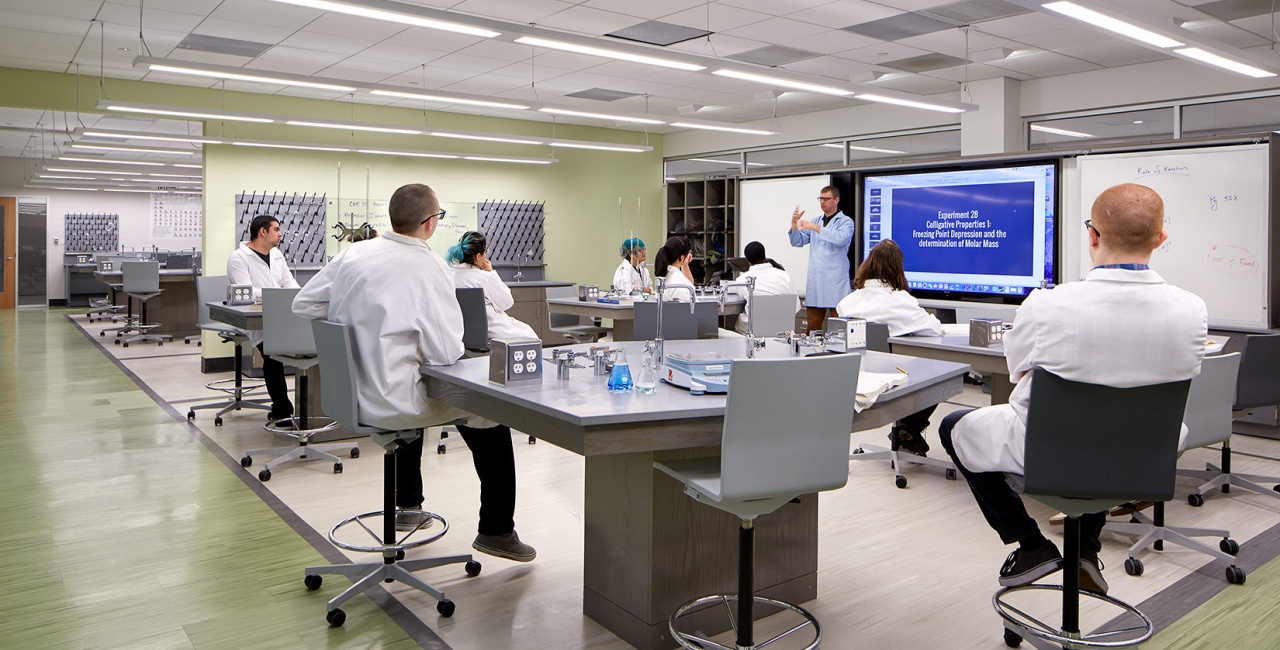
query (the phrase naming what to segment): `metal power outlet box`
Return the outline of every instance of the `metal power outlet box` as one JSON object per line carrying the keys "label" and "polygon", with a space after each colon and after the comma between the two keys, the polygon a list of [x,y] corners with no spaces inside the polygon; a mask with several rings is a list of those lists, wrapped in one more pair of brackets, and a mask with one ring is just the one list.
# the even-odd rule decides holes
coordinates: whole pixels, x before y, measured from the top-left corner
{"label": "metal power outlet box", "polygon": [[515,382],[535,380],[540,381],[542,377],[542,342],[535,338],[491,339],[489,356],[490,364],[490,382],[505,385]]}
{"label": "metal power outlet box", "polygon": [[246,284],[228,284],[226,290],[226,304],[231,306],[246,305],[253,304],[254,300],[253,298],[252,285]]}
{"label": "metal power outlet box", "polygon": [[579,300],[585,302],[598,300],[599,296],[599,285],[579,285]]}
{"label": "metal power outlet box", "polygon": [[981,347],[988,347],[992,345],[1002,343],[1004,330],[1002,320],[989,318],[976,318],[970,320],[969,339],[970,346]]}
{"label": "metal power outlet box", "polygon": [[867,347],[866,320],[861,318],[839,317],[831,317],[826,320],[826,350],[830,352],[846,352],[863,349]]}

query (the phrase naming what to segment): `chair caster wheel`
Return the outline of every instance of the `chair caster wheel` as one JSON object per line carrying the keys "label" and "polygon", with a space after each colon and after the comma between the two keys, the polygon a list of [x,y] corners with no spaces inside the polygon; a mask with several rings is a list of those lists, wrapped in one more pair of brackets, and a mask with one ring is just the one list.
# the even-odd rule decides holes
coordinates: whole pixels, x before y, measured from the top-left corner
{"label": "chair caster wheel", "polygon": [[115,341],[114,339],[114,344],[118,345],[122,342],[121,339],[116,339]]}
{"label": "chair caster wheel", "polygon": [[1022,636],[1011,630],[1005,629],[1003,639],[1006,646],[1010,648],[1018,648],[1022,642]]}
{"label": "chair caster wheel", "polygon": [[189,411],[187,415],[187,419],[190,421],[193,421],[195,416],[195,412],[193,411]]}
{"label": "chair caster wheel", "polygon": [[446,445],[442,443],[437,446],[437,450],[436,450],[438,455],[444,455],[446,452]]}
{"label": "chair caster wheel", "polygon": [[468,576],[475,577],[481,573],[482,566],[480,562],[472,560],[474,561],[467,562],[464,566],[465,571]]}
{"label": "chair caster wheel", "polygon": [[223,421],[222,417],[218,416],[217,415],[214,422],[215,426],[222,426],[223,422]]}
{"label": "chair caster wheel", "polygon": [[1197,493],[1193,493],[1188,495],[1187,500],[1188,504],[1193,507],[1201,507],[1204,503],[1204,497]]}
{"label": "chair caster wheel", "polygon": [[341,627],[345,622],[346,616],[342,609],[333,609],[335,610],[328,611],[325,618],[331,627]]}
{"label": "chair caster wheel", "polygon": [[455,604],[450,600],[446,599],[439,602],[438,601],[437,608],[438,613],[443,617],[447,618],[452,616],[456,609]]}
{"label": "chair caster wheel", "polygon": [[242,467],[249,468],[252,464],[252,459],[250,455],[246,455],[240,459],[240,463]]}
{"label": "chair caster wheel", "polygon": [[105,331],[101,331],[103,332],[100,332],[100,337],[105,337],[106,332]]}
{"label": "chair caster wheel", "polygon": [[1275,491],[1280,492],[1280,484],[1276,484],[1278,485],[1273,486],[1273,491]]}
{"label": "chair caster wheel", "polygon": [[860,447],[854,449],[851,453],[855,455],[865,453],[864,449]]}
{"label": "chair caster wheel", "polygon": [[397,561],[403,561],[407,555],[403,549],[398,551],[397,552],[395,557]]}
{"label": "chair caster wheel", "polygon": [[[535,436],[531,435],[528,438],[528,444],[532,445],[536,444],[537,440]],[[1276,486],[1278,491],[1280,491],[1280,485],[1279,485],[1277,486]]]}
{"label": "chair caster wheel", "polygon": [[157,342],[157,347],[161,347],[163,346],[163,342]]}
{"label": "chair caster wheel", "polygon": [[1129,558],[1125,560],[1124,567],[1127,574],[1133,576],[1141,576],[1144,571],[1144,566],[1140,559],[1134,558]]}
{"label": "chair caster wheel", "polygon": [[322,576],[318,575],[306,575],[304,579],[304,584],[308,591],[313,591],[318,590],[321,586],[323,582]]}
{"label": "chair caster wheel", "polygon": [[128,342],[124,342],[123,345],[124,348],[128,348],[129,347],[129,343]]}
{"label": "chair caster wheel", "polygon": [[333,470],[335,474],[339,474],[343,473],[343,466],[341,462],[335,462],[334,465]]}
{"label": "chair caster wheel", "polygon": [[902,489],[906,488],[908,483],[907,478],[901,475],[895,476],[895,484],[897,488]]}
{"label": "chair caster wheel", "polygon": [[1234,540],[1228,538],[1221,541],[1219,545],[1222,552],[1235,556],[1238,555],[1240,548],[1239,544]]}
{"label": "chair caster wheel", "polygon": [[1226,578],[1229,583],[1239,585],[1244,584],[1246,578],[1245,573],[1243,570],[1236,566],[1231,566],[1226,569]]}
{"label": "chair caster wheel", "polygon": [[350,452],[350,457],[354,459],[360,457],[360,451],[359,447],[353,447]]}
{"label": "chair caster wheel", "polygon": [[945,478],[952,481],[957,480],[957,473],[955,469],[945,469]]}
{"label": "chair caster wheel", "polygon": [[269,481],[271,477],[271,473],[269,469],[264,469],[259,472],[258,476],[261,482],[265,482]]}

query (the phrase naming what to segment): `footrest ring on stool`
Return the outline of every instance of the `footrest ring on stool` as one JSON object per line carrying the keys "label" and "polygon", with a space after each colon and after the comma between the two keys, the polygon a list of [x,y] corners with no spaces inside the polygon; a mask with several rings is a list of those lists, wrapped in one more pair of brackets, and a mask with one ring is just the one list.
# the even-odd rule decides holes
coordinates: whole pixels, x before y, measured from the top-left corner
{"label": "footrest ring on stool", "polygon": [[[237,389],[235,385],[235,378],[214,381],[206,384],[206,388],[210,390],[220,391],[230,394],[234,394]],[[252,391],[259,390],[265,386],[265,382],[260,380],[250,380],[246,381],[242,380],[240,390],[242,394],[246,394]]]}
{"label": "footrest ring on stool", "polygon": [[306,419],[311,423],[328,422],[320,427],[313,426],[308,429],[286,428],[280,427],[281,423],[289,423],[296,427],[301,421],[301,417],[288,417],[270,421],[262,428],[273,433],[296,436],[303,434],[309,436],[335,429],[340,425],[337,421],[323,416],[311,416]]}
{"label": "footrest ring on stool", "polygon": [[[383,544],[380,521],[376,531],[364,522],[369,519],[381,519],[386,514],[381,510],[357,514],[341,521],[332,527],[328,534],[328,539],[337,547],[358,552],[383,553],[395,553],[419,547],[436,541],[448,532],[449,524],[442,516],[427,511],[399,510],[401,514],[421,514],[431,521],[438,522],[439,526],[424,524],[406,532],[398,540],[396,544]],[[372,545],[362,545],[340,540],[337,535],[339,530],[350,525],[356,525],[363,529],[376,543]],[[409,540],[411,535],[429,529],[433,534],[421,539]]]}
{"label": "footrest ring on stool", "polygon": [[1055,584],[1032,584],[1023,586],[1002,588],[993,595],[992,605],[1005,622],[1006,630],[1039,638],[1065,648],[1113,648],[1137,645],[1150,639],[1153,634],[1153,622],[1134,606],[1109,596],[1082,590],[1078,594],[1083,598],[1091,598],[1109,603],[1141,621],[1138,626],[1075,636],[1069,635],[1058,628],[1045,623],[1004,600],[1007,595],[1018,592],[1036,590],[1062,592],[1063,586]]}
{"label": "footrest ring on stool", "polygon": [[[684,648],[690,650],[706,650],[710,648],[733,647],[732,642],[727,646],[693,634],[682,632],[678,629],[677,623],[678,619],[703,607],[717,604],[722,605],[731,631],[735,624],[737,611],[730,603],[736,603],[739,597],[734,594],[718,594],[702,597],[686,602],[677,609],[669,619],[669,630],[674,641]],[[779,610],[788,610],[800,616],[803,620],[790,626],[784,631],[767,640],[756,643],[753,648],[764,646],[784,637],[794,634],[807,627],[812,627],[813,640],[808,644],[803,646],[803,650],[813,650],[819,647],[822,637],[821,625],[812,614],[799,606],[759,595],[753,597],[754,603],[769,605]]]}

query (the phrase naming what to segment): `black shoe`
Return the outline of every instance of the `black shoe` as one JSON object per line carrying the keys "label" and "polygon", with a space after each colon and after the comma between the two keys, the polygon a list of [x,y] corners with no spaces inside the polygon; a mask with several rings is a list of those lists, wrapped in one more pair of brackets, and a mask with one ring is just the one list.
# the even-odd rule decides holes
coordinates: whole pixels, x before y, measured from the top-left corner
{"label": "black shoe", "polygon": [[1023,548],[1016,549],[1009,555],[999,572],[999,584],[1008,587],[1028,585],[1043,577],[1060,570],[1062,566],[1062,557],[1057,547],[1051,541],[1029,551]]}
{"label": "black shoe", "polygon": [[890,451],[898,451],[900,447],[900,440],[898,435],[899,431],[898,427],[894,426],[889,433],[888,436],[890,443]]}
{"label": "black shoe", "polygon": [[1103,565],[1096,552],[1082,549],[1079,568],[1079,586],[1081,590],[1103,595],[1107,594],[1109,586],[1102,574]]}
{"label": "black shoe", "polygon": [[279,411],[271,410],[267,416],[268,421],[273,421],[292,417],[293,413],[292,410],[288,411]]}
{"label": "black shoe", "polygon": [[907,429],[899,427],[894,427],[898,448],[913,454],[921,456],[925,456],[930,448],[923,436],[923,432],[912,432]]}

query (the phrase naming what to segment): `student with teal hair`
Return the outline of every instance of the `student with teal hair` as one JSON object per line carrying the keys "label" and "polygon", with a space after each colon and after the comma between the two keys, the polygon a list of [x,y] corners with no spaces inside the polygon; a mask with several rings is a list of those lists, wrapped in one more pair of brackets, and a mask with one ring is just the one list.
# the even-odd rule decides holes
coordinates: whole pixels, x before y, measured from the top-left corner
{"label": "student with teal hair", "polygon": [[633,237],[624,241],[619,249],[622,259],[612,281],[613,288],[626,294],[642,292],[647,293],[652,293],[652,284],[649,272],[644,263],[646,259],[645,243],[639,237]]}
{"label": "student with teal hair", "polygon": [[451,265],[456,288],[482,288],[484,295],[488,320],[488,338],[539,338],[534,329],[529,325],[505,313],[515,304],[511,291],[494,270],[487,257],[487,240],[481,232],[467,231],[448,251],[446,259]]}

